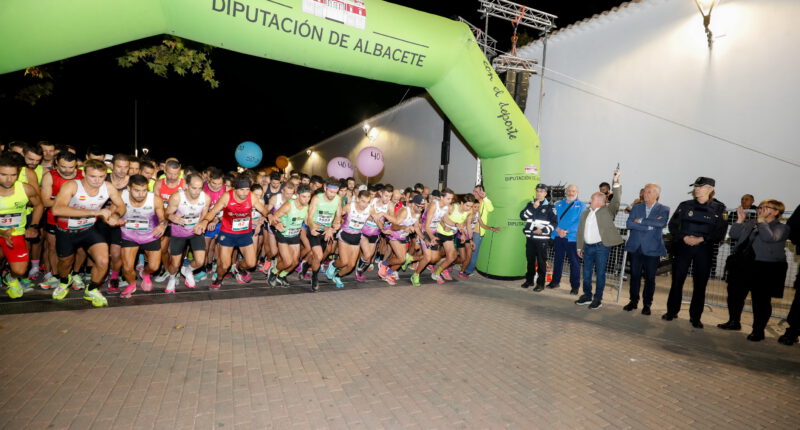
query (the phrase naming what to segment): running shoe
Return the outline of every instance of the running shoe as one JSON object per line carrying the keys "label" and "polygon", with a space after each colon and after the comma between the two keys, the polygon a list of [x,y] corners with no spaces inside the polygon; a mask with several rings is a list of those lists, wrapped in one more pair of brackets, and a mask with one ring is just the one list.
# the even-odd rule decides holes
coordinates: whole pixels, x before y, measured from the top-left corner
{"label": "running shoe", "polygon": [[165,290],[165,293],[170,294],[171,294],[175,293],[175,289],[177,280],[175,275],[169,277]]}
{"label": "running shoe", "polygon": [[22,289],[23,292],[26,293],[34,291],[33,281],[31,279],[27,278],[19,278],[18,280]]}
{"label": "running shoe", "polygon": [[271,263],[268,259],[267,261],[265,261],[260,265],[259,266],[258,270],[264,274],[268,274],[271,267]]}
{"label": "running shoe", "polygon": [[413,257],[412,255],[407,253],[405,262],[402,264],[401,269],[401,270],[405,272],[410,264],[413,262]]}
{"label": "running shoe", "polygon": [[426,269],[432,272],[436,271],[435,270],[435,267],[432,265],[430,264],[426,266]]}
{"label": "running shoe", "polygon": [[419,274],[415,273],[411,275],[411,284],[414,286],[421,286]]}
{"label": "running shoe", "polygon": [[123,290],[122,291],[120,295],[121,298],[131,298],[132,294],[137,290],[135,283],[130,285],[129,285]]}
{"label": "running shoe", "polygon": [[441,276],[447,281],[451,281],[454,279],[450,276],[449,268],[442,271]]}
{"label": "running shoe", "polygon": [[58,278],[54,276],[51,276],[43,282],[39,284],[39,287],[45,290],[53,289],[57,287],[58,285]]}
{"label": "running shoe", "polygon": [[357,281],[358,282],[366,282],[366,279],[364,273],[356,271],[355,272],[355,278]]}
{"label": "running shoe", "polygon": [[334,276],[335,276],[336,268],[335,264],[332,263],[328,265],[328,267],[325,272],[326,277],[330,280],[333,280]]}
{"label": "running shoe", "polygon": [[94,307],[103,307],[108,305],[106,298],[102,295],[98,289],[88,290],[88,289],[84,291],[84,300],[90,301]]}
{"label": "running shoe", "polygon": [[195,277],[192,270],[190,266],[181,266],[180,272],[183,276],[185,280],[185,285],[189,288],[195,288],[196,286]]}
{"label": "running shoe", "polygon": [[327,262],[320,264],[320,271],[324,273],[326,272],[329,267],[332,263],[328,262]]}
{"label": "running shoe", "polygon": [[312,292],[318,292],[319,290],[319,285],[318,280],[316,277],[312,277],[311,282],[311,288]]}
{"label": "running shoe", "polygon": [[59,282],[55,288],[52,293],[52,298],[59,301],[63,300],[67,296],[69,287],[73,279],[71,275],[70,275],[66,284]]}
{"label": "running shoe", "polygon": [[143,291],[147,292],[151,291],[152,287],[152,282],[151,275],[145,274],[143,274],[142,282],[141,284]]}
{"label": "running shoe", "polygon": [[6,294],[12,299],[16,299],[22,297],[24,293],[23,287],[21,285],[19,279],[13,279],[9,281],[8,276],[4,276],[3,281],[7,286]]}
{"label": "running shoe", "polygon": [[120,278],[119,284],[119,288],[122,289],[126,288],[129,284],[122,278]]}
{"label": "running shoe", "polygon": [[252,281],[252,277],[250,273],[247,271],[241,271],[237,270],[234,275],[237,282],[241,284],[243,284],[248,283]]}
{"label": "running shoe", "polygon": [[110,279],[107,288],[107,294],[116,294],[120,293],[119,283],[119,279]]}
{"label": "running shoe", "polygon": [[[153,281],[160,283],[165,281],[169,276],[169,272],[165,270],[164,270],[162,274],[156,276],[150,280],[150,276],[148,276],[148,283],[152,284],[152,280]],[[148,291],[150,290],[144,287],[144,282],[143,285],[143,290]],[[145,276],[142,272],[142,278],[144,281],[146,274]]]}
{"label": "running shoe", "polygon": [[203,271],[201,271],[193,276],[195,283],[196,285],[196,283],[206,279],[208,276],[207,272]]}
{"label": "running shoe", "polygon": [[38,266],[32,266],[26,278],[35,279],[39,276],[40,271],[40,267]]}
{"label": "running shoe", "polygon": [[271,271],[270,271],[268,275],[267,276],[267,282],[270,287],[274,287],[278,286],[277,279],[277,275]]}
{"label": "running shoe", "polygon": [[458,276],[462,279],[468,279],[471,275],[464,272],[458,272]]}
{"label": "running shoe", "polygon": [[276,278],[278,283],[280,287],[288,287],[291,285],[286,276],[280,277],[280,276]]}
{"label": "running shoe", "polygon": [[437,274],[435,272],[431,274],[431,278],[439,284],[444,284],[445,282],[441,277],[441,276]]}
{"label": "running shoe", "polygon": [[396,281],[394,277],[390,275],[388,275],[382,279],[388,283],[388,284],[393,286],[396,285]]}
{"label": "running shoe", "polygon": [[388,267],[382,264],[379,265],[378,276],[382,279],[386,279],[389,269]]}
{"label": "running shoe", "polygon": [[367,271],[373,271],[374,269],[374,264],[370,264],[368,267]]}
{"label": "running shoe", "polygon": [[343,282],[339,276],[335,276],[333,279],[336,288],[342,288],[344,287],[344,283]]}
{"label": "running shoe", "polygon": [[77,276],[72,277],[72,281],[71,288],[74,290],[79,291],[85,289],[85,286],[84,279],[79,275]]}
{"label": "running shoe", "polygon": [[220,280],[214,279],[209,286],[209,290],[212,291],[217,291],[220,289],[222,282],[222,280]]}

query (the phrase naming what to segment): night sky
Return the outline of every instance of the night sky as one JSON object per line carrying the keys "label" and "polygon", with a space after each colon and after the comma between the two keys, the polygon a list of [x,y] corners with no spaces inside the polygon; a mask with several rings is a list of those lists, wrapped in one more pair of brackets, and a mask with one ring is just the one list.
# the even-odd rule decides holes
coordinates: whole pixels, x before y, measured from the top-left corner
{"label": "night sky", "polygon": [[[138,140],[140,148],[145,146],[151,149],[150,156],[157,158],[176,156],[186,163],[201,167],[211,164],[226,168],[234,168],[233,150],[240,141],[251,140],[260,144],[265,153],[263,166],[269,166],[277,155],[288,155],[341,131],[406,99],[424,93],[421,89],[314,70],[214,48],[211,57],[220,86],[214,90],[197,76],[161,78],[150,72],[143,63],[126,70],[118,66],[115,59],[127,49],[161,42],[161,36],[75,57],[57,64],[54,93],[32,106],[12,99],[23,80],[21,71],[0,76],[0,140],[50,141],[75,145],[81,153],[90,144],[102,145],[108,153],[133,152],[134,132],[134,100],[138,100]],[[517,2],[560,16],[556,21],[559,28],[619,5],[621,1],[568,2],[552,0]],[[467,0],[454,1],[405,0],[393,2],[445,17],[463,16],[478,27],[483,27],[477,1]],[[500,50],[510,50],[511,23],[490,17],[489,34],[498,40]],[[308,115],[311,110],[325,115]]]}

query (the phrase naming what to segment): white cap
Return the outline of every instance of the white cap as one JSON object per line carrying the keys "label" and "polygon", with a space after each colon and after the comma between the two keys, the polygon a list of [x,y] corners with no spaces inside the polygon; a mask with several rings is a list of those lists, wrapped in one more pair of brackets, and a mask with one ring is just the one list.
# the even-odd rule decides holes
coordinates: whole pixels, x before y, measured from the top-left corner
{"label": "white cap", "polygon": [[362,184],[357,187],[357,191],[361,191],[369,189],[368,188],[368,186],[364,184]]}
{"label": "white cap", "polygon": [[105,154],[104,161],[107,162],[112,162],[113,158],[114,158],[113,155],[109,154]]}

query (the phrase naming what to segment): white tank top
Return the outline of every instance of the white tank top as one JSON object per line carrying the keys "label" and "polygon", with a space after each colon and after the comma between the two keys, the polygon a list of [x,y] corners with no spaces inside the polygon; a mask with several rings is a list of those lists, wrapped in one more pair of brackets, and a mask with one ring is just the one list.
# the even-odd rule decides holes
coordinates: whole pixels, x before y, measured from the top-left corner
{"label": "white tank top", "polygon": [[273,213],[274,213],[284,204],[283,193],[279,193],[274,196],[276,196],[275,200],[275,204],[271,211]]}
{"label": "white tank top", "polygon": [[139,207],[132,206],[129,190],[125,189],[122,193],[121,198],[126,205],[126,212],[122,219],[126,222],[123,226],[126,230],[139,231],[151,231],[155,226],[150,224],[153,218],[157,219],[154,206],[154,196],[153,192],[148,192],[143,205]]}
{"label": "white tank top", "polygon": [[[73,195],[68,204],[70,208],[89,210],[100,210],[109,199],[109,195],[106,182],[103,182],[95,196],[90,196],[84,187],[82,180],[75,180],[77,187],[75,195]],[[93,216],[91,217],[59,217],[58,224],[62,229],[71,230],[82,230],[90,227],[94,225],[97,217]]]}
{"label": "white tank top", "polygon": [[[373,207],[378,214],[388,213],[390,202],[381,206],[379,198],[375,198],[371,201],[369,206]],[[377,230],[378,226],[373,218],[369,218],[366,222],[366,226]]]}
{"label": "white tank top", "polygon": [[431,229],[436,229],[439,223],[444,217],[447,213],[449,208],[448,206],[440,207],[439,200],[435,201],[436,208],[433,213],[431,221]]}
{"label": "white tank top", "polygon": [[412,215],[412,210],[408,207],[406,207],[406,216],[399,224],[400,226],[407,227],[413,226],[416,223],[420,216],[419,214],[415,215]]}
{"label": "white tank top", "polygon": [[195,203],[190,203],[185,192],[182,188],[178,190],[180,201],[177,209],[176,214],[180,215],[185,219],[199,218],[204,208],[205,208],[207,196],[205,192],[201,192],[200,195]]}
{"label": "white tank top", "polygon": [[355,201],[351,201],[346,221],[340,230],[353,234],[359,233],[370,215],[370,206],[368,205],[363,211],[359,211]]}

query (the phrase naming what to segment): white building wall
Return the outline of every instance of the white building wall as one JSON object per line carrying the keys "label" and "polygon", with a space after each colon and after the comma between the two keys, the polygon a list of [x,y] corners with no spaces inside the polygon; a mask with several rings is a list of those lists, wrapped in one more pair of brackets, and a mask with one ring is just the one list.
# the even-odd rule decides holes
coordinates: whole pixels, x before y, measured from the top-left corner
{"label": "white building wall", "polygon": [[[289,170],[300,170],[307,173],[327,176],[327,163],[334,157],[342,156],[348,158],[355,167],[358,152],[366,146],[377,146],[383,153],[386,162],[383,174],[369,179],[369,183],[388,183],[404,188],[420,182],[435,189],[438,183],[443,125],[443,119],[426,97],[417,97],[367,120],[371,127],[377,127],[380,135],[371,143],[362,130],[363,123],[356,124],[346,130],[311,147],[312,155],[308,156],[305,150],[290,157],[291,164]],[[476,159],[453,132],[451,136],[451,144],[448,186],[457,193],[468,193],[475,184]],[[358,183],[365,183],[366,179],[356,171]]]}
{"label": "white building wall", "polygon": [[[717,197],[730,207],[738,206],[741,194],[754,193],[757,202],[768,197],[783,200],[790,211],[800,203],[800,119],[800,26],[795,22],[800,15],[800,0],[722,0],[713,12],[710,25],[715,37],[713,49],[709,51],[700,15],[692,0],[641,0],[557,32],[548,40],[541,124],[537,124],[539,96],[539,77],[532,77],[526,115],[541,135],[542,179],[546,183],[577,183],[585,200],[601,181],[608,181],[617,162],[621,163],[625,187],[624,204],[633,200],[643,184],[651,181],[663,185],[662,201],[673,208],[688,195],[689,185],[697,176],[710,176],[717,180]],[[520,55],[542,60],[541,41],[522,49]]]}
{"label": "white building wall", "polygon": [[[789,211],[800,203],[800,77],[800,28],[795,21],[800,15],[800,0],[722,0],[712,14],[711,27],[715,37],[713,49],[708,49],[701,16],[692,0],[640,0],[556,32],[548,41],[541,124],[538,124],[539,76],[532,76],[526,114],[541,138],[542,180],[548,184],[576,183],[585,200],[601,181],[609,181],[613,170],[620,162],[625,186],[623,203],[631,202],[646,182],[662,184],[662,202],[674,208],[688,197],[689,185],[699,175],[717,179],[717,197],[731,208],[737,206],[742,193],[753,193],[758,201],[773,197],[785,202]],[[379,181],[403,187],[419,181],[434,187],[437,182],[443,120],[426,98],[416,98],[367,120],[382,131],[374,145],[382,149],[389,164]],[[315,154],[310,161],[304,152],[291,157],[294,168],[322,175],[330,157],[347,156],[354,162],[359,149],[370,144],[358,124],[314,146]],[[476,160],[454,134],[452,139],[449,184],[456,192],[467,192],[474,183]],[[520,55],[541,60],[541,41],[520,49]]]}

